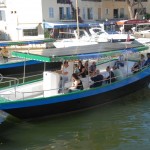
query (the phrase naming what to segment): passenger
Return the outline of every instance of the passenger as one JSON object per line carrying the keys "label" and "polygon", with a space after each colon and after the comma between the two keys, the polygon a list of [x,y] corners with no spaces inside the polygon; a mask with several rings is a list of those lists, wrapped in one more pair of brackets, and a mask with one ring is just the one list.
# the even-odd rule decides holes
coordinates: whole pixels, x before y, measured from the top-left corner
{"label": "passenger", "polygon": [[96,71],[96,63],[95,60],[89,68],[89,73],[92,74]]}
{"label": "passenger", "polygon": [[78,62],[78,66],[80,73],[79,71],[78,76],[82,76],[80,77],[85,78],[86,77],[85,68],[82,63],[82,61],[80,61]]}
{"label": "passenger", "polygon": [[4,47],[1,51],[2,56],[4,60],[4,63],[8,62],[8,50],[5,45]]}
{"label": "passenger", "polygon": [[90,87],[90,88],[97,87],[101,86],[103,82],[103,77],[104,79],[103,75],[101,75],[99,70],[96,70],[96,71],[91,78],[92,82],[93,80],[94,82]]}
{"label": "passenger", "polygon": [[124,75],[122,71],[118,68],[115,66],[112,67],[113,71],[113,72],[117,80],[119,80],[123,79]]}
{"label": "passenger", "polygon": [[106,70],[109,74],[109,75],[106,79],[106,83],[111,83],[116,81],[116,78],[113,72],[113,70],[112,72],[110,66],[107,66]]}
{"label": "passenger", "polygon": [[88,75],[89,73],[89,65],[87,60],[84,65],[85,69],[85,74]]}
{"label": "passenger", "polygon": [[140,56],[140,68],[144,68],[143,67],[145,63],[146,62],[145,57],[142,53]]}
{"label": "passenger", "polygon": [[120,67],[124,67],[125,59],[123,55],[124,54],[121,54],[118,59],[115,63],[114,66],[118,68]]}
{"label": "passenger", "polygon": [[83,90],[83,86],[82,82],[79,78],[77,74],[73,73],[72,76],[72,81],[73,79],[72,85],[69,90],[68,92],[70,92],[78,90]]}
{"label": "passenger", "polygon": [[131,69],[132,74],[133,73],[137,73],[140,69],[140,61],[136,62],[135,63]]}
{"label": "passenger", "polygon": [[144,62],[144,66],[146,66],[150,65],[150,53],[147,53],[147,59],[145,63]]}
{"label": "passenger", "polygon": [[74,73],[78,74],[80,72],[77,64],[74,64]]}
{"label": "passenger", "polygon": [[67,81],[68,81],[69,67],[68,63],[66,60],[62,66],[61,71],[61,73],[60,80],[58,93],[60,93],[64,90],[64,86]]}

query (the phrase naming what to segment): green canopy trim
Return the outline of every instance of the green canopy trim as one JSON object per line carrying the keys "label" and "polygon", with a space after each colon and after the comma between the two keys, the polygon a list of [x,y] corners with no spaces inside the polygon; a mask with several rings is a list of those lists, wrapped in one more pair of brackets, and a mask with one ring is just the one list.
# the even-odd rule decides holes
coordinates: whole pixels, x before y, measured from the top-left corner
{"label": "green canopy trim", "polygon": [[18,45],[19,46],[33,44],[41,44],[51,42],[55,42],[56,40],[51,38],[49,39],[36,40],[24,41],[6,41],[0,42],[0,46],[2,47],[7,46]]}
{"label": "green canopy trim", "polygon": [[[50,52],[48,53],[47,51],[43,51],[42,54],[25,53],[21,52],[12,52],[12,55],[21,58],[30,59],[39,61],[48,62],[56,62],[68,60],[68,61],[75,60],[92,59],[97,59],[105,57],[110,57],[122,54],[128,54],[143,51],[148,49],[150,47],[146,46],[142,46],[134,48],[129,48],[120,50],[116,50],[110,51],[100,52],[94,51],[94,50],[87,53],[85,53],[85,50],[82,54],[79,50],[78,53],[74,54],[72,50],[72,52],[70,51],[61,54],[61,49],[58,51],[57,52],[58,55],[52,54]],[[55,52],[54,50],[53,52]]]}

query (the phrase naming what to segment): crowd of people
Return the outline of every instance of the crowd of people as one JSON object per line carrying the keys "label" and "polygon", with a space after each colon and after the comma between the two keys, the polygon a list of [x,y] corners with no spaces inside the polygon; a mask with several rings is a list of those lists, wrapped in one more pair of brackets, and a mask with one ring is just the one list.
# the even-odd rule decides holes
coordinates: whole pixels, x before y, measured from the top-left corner
{"label": "crowd of people", "polygon": [[[88,61],[86,61],[83,63],[82,61],[78,61],[78,63],[75,63],[74,66],[74,70],[72,76],[72,84],[70,88],[69,87],[69,92],[75,91],[78,90],[82,90],[84,89],[83,84],[81,79],[83,78],[90,77],[90,79],[92,82],[92,84],[88,87],[93,88],[98,87],[102,85],[104,83],[109,84],[114,82],[123,76],[123,74],[119,69],[120,67],[124,67],[125,59],[123,55],[120,55],[119,59],[114,63],[114,66],[107,66],[106,68],[107,76],[104,77],[101,73],[99,69],[97,69],[95,60],[94,60],[90,66]],[[65,83],[68,82],[69,78],[68,79],[69,69],[69,65],[67,61],[65,61],[63,65],[62,65],[60,82],[59,87],[59,92],[63,92],[62,91],[64,88]],[[137,72],[145,66],[150,65],[150,53],[148,53],[147,56],[147,60],[145,60],[145,57],[142,53],[140,56],[140,60],[134,64],[132,68],[131,67],[131,72],[135,73]],[[116,75],[117,73],[118,77]]]}

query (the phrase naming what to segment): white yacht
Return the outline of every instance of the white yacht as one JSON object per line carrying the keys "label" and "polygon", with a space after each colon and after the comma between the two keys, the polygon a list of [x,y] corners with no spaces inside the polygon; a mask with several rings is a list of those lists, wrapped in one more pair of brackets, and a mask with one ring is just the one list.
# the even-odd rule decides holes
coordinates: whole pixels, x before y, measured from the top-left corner
{"label": "white yacht", "polygon": [[93,37],[97,38],[97,41],[100,42],[108,41],[111,42],[127,42],[134,41],[135,39],[135,37],[131,35],[127,34],[122,34],[116,31],[111,32],[107,32],[101,28],[97,27],[89,29],[89,31],[93,38],[95,38]]}
{"label": "white yacht", "polygon": [[74,30],[74,33],[70,33],[75,36],[73,37],[75,38],[66,39],[58,40],[52,44],[57,48],[71,47],[74,46],[82,46],[89,45],[98,44],[98,42],[96,42],[96,40],[90,37],[86,30],[82,29],[80,29],[79,32],[79,37],[77,31],[78,30]]}

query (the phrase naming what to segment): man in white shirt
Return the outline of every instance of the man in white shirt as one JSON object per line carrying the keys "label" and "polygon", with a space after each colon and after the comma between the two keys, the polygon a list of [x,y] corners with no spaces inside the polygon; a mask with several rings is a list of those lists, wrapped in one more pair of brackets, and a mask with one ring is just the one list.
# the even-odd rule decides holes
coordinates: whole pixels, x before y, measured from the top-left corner
{"label": "man in white shirt", "polygon": [[69,68],[68,62],[66,60],[62,66],[61,70],[61,74],[59,86],[59,90],[58,93],[60,93],[64,90],[64,86],[65,84],[68,80]]}

